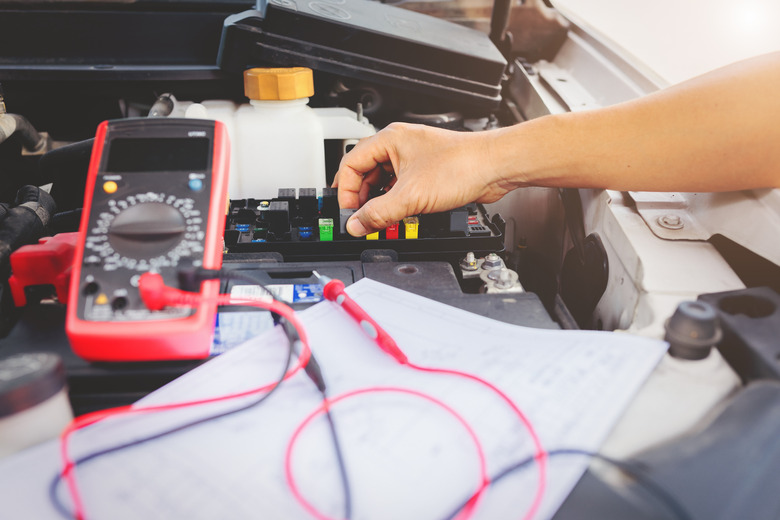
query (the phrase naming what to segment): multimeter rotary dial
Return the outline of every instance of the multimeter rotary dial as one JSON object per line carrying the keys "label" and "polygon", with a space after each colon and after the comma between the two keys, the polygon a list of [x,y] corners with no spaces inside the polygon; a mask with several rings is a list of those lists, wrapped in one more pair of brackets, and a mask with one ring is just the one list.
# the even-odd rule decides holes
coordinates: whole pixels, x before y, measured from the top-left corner
{"label": "multimeter rotary dial", "polygon": [[85,247],[99,258],[105,270],[113,270],[121,267],[141,271],[176,265],[184,258],[191,258],[194,265],[199,265],[203,251],[204,223],[200,211],[194,208],[194,200],[152,192],[129,196],[123,199],[108,201],[104,210],[99,213]]}

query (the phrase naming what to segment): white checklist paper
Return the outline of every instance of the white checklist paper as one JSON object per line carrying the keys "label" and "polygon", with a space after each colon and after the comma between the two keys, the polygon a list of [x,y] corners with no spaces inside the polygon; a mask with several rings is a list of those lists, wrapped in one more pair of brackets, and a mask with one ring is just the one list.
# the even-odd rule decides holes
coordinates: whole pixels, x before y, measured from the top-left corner
{"label": "white checklist paper", "polygon": [[[325,301],[299,313],[333,399],[350,391],[358,394],[335,404],[332,410],[344,454],[351,487],[353,519],[443,519],[479,487],[478,449],[465,426],[452,414],[428,399],[435,399],[460,414],[478,438],[490,476],[535,453],[529,432],[508,406],[492,392],[472,381],[450,375],[422,373],[400,365],[378,347],[340,307]],[[485,378],[505,392],[525,414],[546,450],[569,448],[596,451],[666,349],[666,343],[619,333],[541,330],[510,325],[459,310],[364,278],[346,290],[392,337],[415,365],[461,370]],[[88,519],[313,518],[294,498],[285,476],[284,457],[296,428],[321,405],[319,393],[305,375],[299,372],[260,406],[85,463],[76,470]],[[200,398],[262,386],[280,375],[286,355],[286,337],[277,328],[204,364],[142,400],[138,406]],[[0,461],[0,501],[4,518],[60,518],[47,494],[60,464],[57,444],[49,443]],[[344,518],[343,493],[326,421],[319,415],[301,433],[292,453],[292,475],[301,494],[321,515]],[[74,458],[241,405],[235,402],[108,420],[76,433],[70,446]],[[524,518],[539,484],[540,469],[533,464],[493,485],[479,501],[472,519]],[[588,459],[576,455],[548,459],[542,504],[534,518],[551,518],[586,468]],[[65,485],[58,486],[58,495],[69,505]],[[381,390],[359,394],[368,387]]]}

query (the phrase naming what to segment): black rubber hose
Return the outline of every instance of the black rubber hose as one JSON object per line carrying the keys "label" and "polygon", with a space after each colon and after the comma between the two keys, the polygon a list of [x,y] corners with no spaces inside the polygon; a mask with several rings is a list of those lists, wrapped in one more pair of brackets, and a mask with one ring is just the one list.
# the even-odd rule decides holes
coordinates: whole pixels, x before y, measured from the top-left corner
{"label": "black rubber hose", "polygon": [[46,146],[46,139],[39,134],[28,120],[22,116],[14,114],[2,114],[0,117],[0,143],[14,135],[19,135],[22,145],[29,151],[34,152],[39,151]]}
{"label": "black rubber hose", "polygon": [[34,243],[45,234],[47,225],[51,217],[56,211],[56,205],[53,198],[46,192],[35,186],[24,186],[17,193],[14,207],[8,209],[6,217],[0,225],[0,266],[4,265],[11,253],[23,245]]}
{"label": "black rubber hose", "polygon": [[40,185],[52,182],[51,196],[56,200],[59,211],[67,211],[79,208],[83,205],[87,174],[94,141],[94,137],[86,140],[74,143],[49,151],[41,157],[38,163],[38,177],[35,183]]}

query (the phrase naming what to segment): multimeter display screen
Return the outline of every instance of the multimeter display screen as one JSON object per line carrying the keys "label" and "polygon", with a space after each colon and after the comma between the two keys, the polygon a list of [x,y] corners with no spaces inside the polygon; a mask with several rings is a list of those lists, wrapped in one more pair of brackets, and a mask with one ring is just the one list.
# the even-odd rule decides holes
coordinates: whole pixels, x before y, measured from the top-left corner
{"label": "multimeter display screen", "polygon": [[192,138],[119,138],[111,140],[106,170],[113,173],[124,172],[183,171],[202,171],[209,168],[209,158],[210,142],[208,138],[193,137]]}

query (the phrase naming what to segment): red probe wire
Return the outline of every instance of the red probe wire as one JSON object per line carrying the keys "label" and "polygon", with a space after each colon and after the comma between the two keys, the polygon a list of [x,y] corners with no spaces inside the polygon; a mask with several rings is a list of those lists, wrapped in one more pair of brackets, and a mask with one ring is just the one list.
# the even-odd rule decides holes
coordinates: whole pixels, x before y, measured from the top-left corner
{"label": "red probe wire", "polygon": [[[94,412],[77,417],[69,423],[60,435],[60,453],[63,466],[62,478],[66,481],[73,504],[76,520],[86,519],[75,473],[75,465],[69,454],[68,443],[72,434],[79,430],[108,418],[124,415],[159,412],[230,400],[254,395],[274,388],[279,383],[277,382],[240,392],[196,400],[149,406],[128,405]],[[143,300],[151,310],[158,310],[168,306],[196,306],[205,300],[198,294],[185,292],[165,285],[161,277],[153,273],[145,273],[139,282],[139,287]],[[282,380],[289,379],[306,365],[311,354],[305,330],[292,309],[288,306],[275,300],[268,301],[245,298],[234,298],[226,294],[217,296],[215,300],[217,305],[241,305],[257,307],[279,314],[286,319],[296,328],[303,346],[296,365],[289,369]]]}
{"label": "red probe wire", "polygon": [[446,411],[456,419],[467,432],[475,446],[480,468],[480,482],[477,490],[470,500],[463,517],[464,520],[470,518],[479,498],[486,489],[490,482],[487,470],[486,456],[476,433],[462,415],[441,400],[415,390],[398,387],[370,387],[350,391],[333,398],[326,399],[320,406],[310,413],[296,429],[290,438],[285,455],[285,473],[288,486],[296,499],[307,512],[319,520],[334,520],[317,510],[303,495],[299,489],[293,475],[292,464],[292,459],[294,448],[300,435],[311,421],[339,402],[360,395],[370,393],[403,393],[424,399],[431,402]]}
{"label": "red probe wire", "polygon": [[[425,372],[452,375],[469,379],[485,386],[498,395],[510,407],[526,429],[534,445],[534,457],[537,462],[538,472],[538,479],[533,501],[521,519],[528,520],[533,518],[541,505],[546,490],[547,470],[547,454],[536,431],[531,422],[518,406],[501,390],[490,382],[475,375],[457,370],[425,367],[408,362],[406,365],[415,370]],[[478,498],[480,490],[472,496],[472,500]]]}
{"label": "red probe wire", "polygon": [[[547,454],[531,422],[513,401],[500,389],[488,381],[478,376],[458,370],[427,367],[420,366],[410,362],[390,335],[363,309],[345,292],[345,286],[342,281],[323,276],[315,271],[313,273],[323,284],[323,294],[325,298],[337,304],[349,314],[361,327],[368,336],[375,341],[379,348],[387,353],[399,363],[417,371],[452,375],[469,379],[486,387],[496,394],[510,407],[529,433],[535,449],[534,457],[538,464],[539,479],[534,498],[522,520],[529,520],[534,516],[540,507],[545,492],[547,471]],[[472,499],[477,499],[482,490],[478,490]]]}
{"label": "red probe wire", "polygon": [[[485,469],[486,462],[481,444],[473,430],[462,416],[443,402],[426,394],[398,387],[372,387],[370,388],[354,390],[325,401],[307,416],[294,432],[288,445],[285,460],[285,470],[287,482],[295,498],[308,513],[320,520],[335,520],[320,512],[306,500],[298,488],[292,473],[292,453],[298,437],[309,423],[332,405],[342,400],[366,393],[377,392],[395,392],[411,394],[430,401],[449,412],[462,424],[472,438],[477,448],[481,471],[481,484],[469,500],[457,518],[463,520],[471,518],[482,495],[491,483]],[[410,368],[424,372],[439,373],[467,378],[486,386],[499,395],[513,410],[529,433],[535,448],[534,459],[538,462],[539,474],[533,500],[523,516],[523,520],[529,520],[533,518],[541,505],[546,489],[546,470],[547,454],[531,422],[510,398],[493,384],[472,374],[455,370],[423,367],[407,362]]]}

